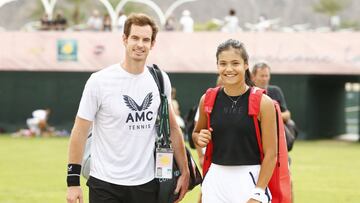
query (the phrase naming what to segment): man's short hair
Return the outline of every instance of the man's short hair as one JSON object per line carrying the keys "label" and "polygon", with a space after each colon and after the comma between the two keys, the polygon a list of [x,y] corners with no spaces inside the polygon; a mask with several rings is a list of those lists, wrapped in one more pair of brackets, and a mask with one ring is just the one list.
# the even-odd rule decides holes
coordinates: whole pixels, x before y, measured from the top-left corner
{"label": "man's short hair", "polygon": [[145,14],[139,13],[133,13],[135,14],[131,14],[127,19],[124,26],[124,34],[127,38],[130,34],[131,28],[132,25],[143,26],[149,25],[151,27],[152,31],[151,41],[153,42],[155,41],[158,30],[158,27],[155,22],[152,18]]}
{"label": "man's short hair", "polygon": [[270,66],[265,62],[259,62],[255,64],[252,69],[252,74],[255,75],[256,75],[256,74],[259,69],[263,69],[267,68],[270,70],[271,70]]}

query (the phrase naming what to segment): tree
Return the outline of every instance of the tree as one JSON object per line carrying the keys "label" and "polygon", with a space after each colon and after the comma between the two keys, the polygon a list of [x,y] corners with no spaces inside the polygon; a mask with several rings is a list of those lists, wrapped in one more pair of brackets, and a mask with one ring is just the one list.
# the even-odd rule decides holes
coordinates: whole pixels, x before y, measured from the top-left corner
{"label": "tree", "polygon": [[341,23],[340,18],[338,15],[338,13],[342,11],[346,6],[347,2],[347,0],[319,0],[319,2],[318,3],[313,5],[313,8],[315,12],[321,13],[326,15],[329,16],[329,23],[332,30],[337,30],[340,26]]}
{"label": "tree", "polygon": [[[71,12],[71,22],[76,25],[79,24],[85,20],[86,13],[83,12],[89,12],[90,7],[93,2],[88,0],[67,0],[68,4],[72,6],[73,8]],[[69,8],[65,9],[68,10]]]}
{"label": "tree", "polygon": [[314,11],[330,16],[330,17],[336,15],[345,8],[345,6],[346,2],[343,0],[319,0],[319,2],[313,6]]}

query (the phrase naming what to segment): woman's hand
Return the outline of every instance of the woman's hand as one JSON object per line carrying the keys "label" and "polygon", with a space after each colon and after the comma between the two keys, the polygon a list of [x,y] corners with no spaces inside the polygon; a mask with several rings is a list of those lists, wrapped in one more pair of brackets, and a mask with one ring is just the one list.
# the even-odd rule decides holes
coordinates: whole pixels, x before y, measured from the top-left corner
{"label": "woman's hand", "polygon": [[260,203],[260,202],[251,198],[251,199],[248,200],[247,203]]}
{"label": "woman's hand", "polygon": [[206,147],[209,142],[210,142],[211,138],[211,132],[212,130],[203,129],[197,134],[196,139],[196,144],[201,147]]}

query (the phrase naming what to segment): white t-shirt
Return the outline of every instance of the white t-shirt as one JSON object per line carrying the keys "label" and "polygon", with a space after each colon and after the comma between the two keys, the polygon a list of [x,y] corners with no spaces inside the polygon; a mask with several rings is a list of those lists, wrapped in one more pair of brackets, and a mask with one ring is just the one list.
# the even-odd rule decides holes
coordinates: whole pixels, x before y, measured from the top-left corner
{"label": "white t-shirt", "polygon": [[121,15],[118,19],[118,31],[123,32],[124,26],[127,19],[127,16],[125,15]]}
{"label": "white t-shirt", "polygon": [[234,33],[238,32],[239,30],[240,32],[239,24],[238,26],[239,21],[237,17],[235,16],[226,16],[225,19],[225,24],[223,28],[222,29],[223,32]]}
{"label": "white t-shirt", "polygon": [[[90,175],[101,180],[115,184],[122,185],[139,185],[151,181],[154,177],[154,150],[156,133],[155,122],[158,109],[160,102],[159,91],[155,81],[146,66],[142,73],[137,75],[131,74],[124,70],[119,64],[115,64],[98,72],[92,74],[85,86],[79,107],[78,114],[79,117],[93,122],[93,140],[91,150],[92,159],[90,169]],[[163,71],[165,92],[170,102],[171,98],[171,86],[169,78]]]}
{"label": "white t-shirt", "polygon": [[90,29],[94,31],[98,31],[102,30],[103,26],[103,21],[101,17],[97,17],[91,16],[88,21],[87,24]]}
{"label": "white t-shirt", "polygon": [[40,109],[33,111],[32,114],[33,118],[35,118],[39,120],[46,120],[47,114],[46,110]]}
{"label": "white t-shirt", "polygon": [[182,27],[182,31],[188,33],[192,33],[193,31],[193,27],[194,23],[193,19],[189,16],[182,16],[180,20],[180,23]]}

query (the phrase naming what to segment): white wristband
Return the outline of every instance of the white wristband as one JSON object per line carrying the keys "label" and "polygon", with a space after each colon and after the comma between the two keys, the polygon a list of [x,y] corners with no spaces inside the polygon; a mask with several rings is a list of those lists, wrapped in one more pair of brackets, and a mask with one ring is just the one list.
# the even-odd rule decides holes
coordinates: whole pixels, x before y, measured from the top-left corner
{"label": "white wristband", "polygon": [[258,201],[262,203],[268,203],[269,201],[268,197],[265,193],[265,190],[264,190],[260,188],[257,187],[253,189],[251,196],[251,198]]}

